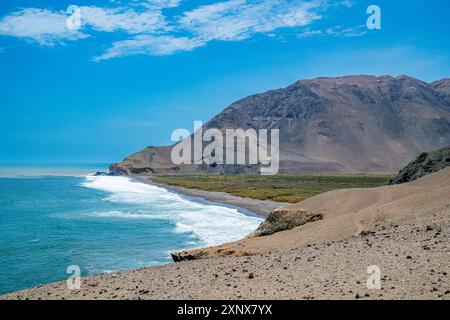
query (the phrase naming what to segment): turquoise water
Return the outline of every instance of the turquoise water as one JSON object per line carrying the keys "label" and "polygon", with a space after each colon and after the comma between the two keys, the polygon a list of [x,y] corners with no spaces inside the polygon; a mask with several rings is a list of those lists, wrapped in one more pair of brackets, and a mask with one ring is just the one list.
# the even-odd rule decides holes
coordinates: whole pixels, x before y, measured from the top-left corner
{"label": "turquoise water", "polygon": [[172,193],[164,189],[136,182],[124,177],[58,176],[36,176],[0,178],[0,294],[67,278],[66,270],[69,265],[79,265],[83,276],[98,273],[163,264],[171,262],[170,251],[216,244],[237,239],[252,231],[261,222],[260,218],[243,213],[236,209],[199,201]]}

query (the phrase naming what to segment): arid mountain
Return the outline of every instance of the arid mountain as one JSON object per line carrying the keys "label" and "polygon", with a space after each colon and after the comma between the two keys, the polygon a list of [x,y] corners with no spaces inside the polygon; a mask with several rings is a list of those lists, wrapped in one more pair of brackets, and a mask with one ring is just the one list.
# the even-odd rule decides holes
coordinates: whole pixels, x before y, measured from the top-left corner
{"label": "arid mountain", "polygon": [[[280,129],[280,172],[396,172],[423,151],[450,145],[450,79],[444,79],[430,84],[407,76],[392,77],[388,76],[346,76],[334,78],[320,78],[299,81],[285,88],[250,96],[232,104],[206,124],[205,128],[218,128],[222,130],[229,128]],[[192,165],[175,166],[170,159],[170,147],[149,147],[117,164],[111,166],[111,172],[117,174],[199,173],[208,171],[215,173],[235,173],[252,172],[256,169],[250,166]]]}
{"label": "arid mountain", "polygon": [[444,79],[431,83],[431,85],[434,89],[435,90],[440,93],[442,97],[448,101],[450,101],[450,78],[445,78],[447,79]]}

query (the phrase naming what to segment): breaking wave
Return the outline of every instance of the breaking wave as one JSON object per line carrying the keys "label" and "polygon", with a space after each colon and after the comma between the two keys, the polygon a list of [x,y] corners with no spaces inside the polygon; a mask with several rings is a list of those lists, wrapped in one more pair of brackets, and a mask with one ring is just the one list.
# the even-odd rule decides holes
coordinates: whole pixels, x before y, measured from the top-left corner
{"label": "breaking wave", "polygon": [[202,244],[208,246],[238,240],[253,231],[262,222],[261,218],[243,213],[238,209],[215,204],[197,202],[188,198],[159,187],[135,181],[126,177],[104,176],[87,176],[82,184],[84,187],[103,191],[108,193],[104,200],[117,203],[133,205],[132,208],[104,211],[97,211],[91,214],[99,218],[134,219],[150,219],[167,220],[173,223],[172,233],[191,233],[197,236]]}

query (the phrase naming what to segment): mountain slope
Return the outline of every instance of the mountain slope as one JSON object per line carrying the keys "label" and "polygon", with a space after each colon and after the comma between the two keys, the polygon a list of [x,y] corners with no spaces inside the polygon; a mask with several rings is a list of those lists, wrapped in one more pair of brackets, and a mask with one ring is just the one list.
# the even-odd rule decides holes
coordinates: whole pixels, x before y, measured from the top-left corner
{"label": "mountain slope", "polygon": [[421,177],[431,173],[436,172],[450,166],[450,146],[440,149],[431,151],[427,153],[423,153],[413,161],[409,163],[406,167],[401,170],[397,176],[390,181],[390,184],[398,184],[413,181]]}
{"label": "mountain slope", "polygon": [[[450,79],[444,79],[431,84],[406,76],[392,77],[388,76],[348,76],[335,78],[320,78],[299,81],[285,88],[250,96],[232,104],[206,124],[205,128],[218,128],[222,130],[229,128],[280,129],[280,172],[392,172],[397,171],[424,150],[429,150],[450,144]],[[150,147],[111,167],[113,173],[122,173],[133,174],[133,170],[150,174],[167,173],[196,173],[209,171],[215,173],[234,173],[255,172],[255,167],[193,165],[187,166],[174,166],[170,159],[170,147]],[[155,155],[164,161],[154,162]]]}
{"label": "mountain slope", "polygon": [[431,84],[431,85],[435,91],[439,92],[442,95],[440,96],[450,102],[450,78],[446,78],[432,83]]}

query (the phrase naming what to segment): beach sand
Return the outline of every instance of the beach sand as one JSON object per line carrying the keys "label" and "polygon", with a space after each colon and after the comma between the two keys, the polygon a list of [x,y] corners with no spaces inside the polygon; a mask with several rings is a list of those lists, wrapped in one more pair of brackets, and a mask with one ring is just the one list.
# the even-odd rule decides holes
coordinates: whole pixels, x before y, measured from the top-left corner
{"label": "beach sand", "polygon": [[247,198],[236,196],[223,192],[213,192],[196,189],[191,189],[178,186],[174,186],[160,183],[152,180],[148,177],[138,177],[133,177],[140,182],[158,186],[168,190],[176,192],[187,196],[201,198],[210,201],[245,209],[262,217],[266,217],[275,209],[287,204],[285,203],[268,200],[262,200]]}

